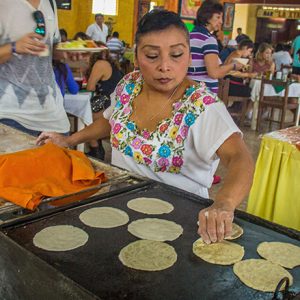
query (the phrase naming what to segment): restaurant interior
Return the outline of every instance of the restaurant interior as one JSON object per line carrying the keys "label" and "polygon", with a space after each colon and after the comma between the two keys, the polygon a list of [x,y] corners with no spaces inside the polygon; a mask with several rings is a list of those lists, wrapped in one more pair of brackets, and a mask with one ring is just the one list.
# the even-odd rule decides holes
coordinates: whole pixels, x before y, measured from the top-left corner
{"label": "restaurant interior", "polygon": [[[7,90],[1,73],[10,62],[1,52],[7,40],[2,32],[0,19],[0,246],[3,252],[0,257],[0,299],[165,299],[300,299],[300,12],[300,0],[50,0],[57,23],[61,39],[53,53],[53,77],[62,100],[62,106],[70,126],[70,132],[35,128],[22,124],[23,129],[2,121],[11,118],[1,113],[1,99]],[[138,51],[148,51],[150,56],[160,47],[164,52],[163,36],[167,44],[172,39],[163,34],[167,29],[156,29],[153,41],[161,46],[141,46],[147,33],[135,40],[135,34],[144,25],[140,21],[153,12],[166,10],[176,13],[190,38],[188,71],[176,86],[161,94],[148,83],[144,72],[157,62],[148,63],[137,57]],[[184,115],[177,124],[177,108],[195,86],[200,90],[201,113],[211,112],[209,105],[223,105],[212,118],[221,118],[224,134],[218,139],[224,139],[212,153],[209,126],[192,131],[193,124],[205,124],[187,118],[191,112],[198,118],[197,100],[189,113],[179,106],[178,111]],[[222,6],[221,25],[210,27],[210,23],[201,23],[197,13],[206,2],[214,2]],[[14,63],[34,54],[19,51],[17,39],[8,55]],[[201,133],[208,140],[207,152],[202,158],[197,142]],[[153,109],[149,105],[151,93],[166,103]],[[173,117],[176,126],[168,134],[156,136],[156,131],[168,130]],[[197,51],[198,43],[213,44],[207,53]],[[34,19],[41,31],[52,19]],[[215,67],[221,75],[213,75],[209,59],[216,60]],[[32,3],[43,3],[49,0],[22,0],[39,11]],[[105,84],[114,77],[114,83],[109,84],[109,94],[104,94]],[[58,76],[61,65],[66,65],[63,77]],[[217,92],[210,88],[211,80],[217,84]],[[183,87],[185,80],[194,80],[194,84]],[[72,78],[73,86],[67,83],[67,72]],[[184,144],[193,147],[184,154]],[[144,121],[138,118],[139,112],[145,113]],[[168,77],[159,80],[167,87]],[[128,113],[127,125],[120,125]],[[205,172],[195,172],[197,168],[206,168]],[[196,80],[202,71],[205,79]],[[181,90],[185,97],[177,101]],[[163,73],[163,63],[156,68]],[[58,78],[65,78],[62,87]],[[172,160],[167,151],[174,151]],[[44,55],[36,55],[41,62]],[[15,89],[11,87],[10,98]],[[18,99],[21,110],[23,102]]]}

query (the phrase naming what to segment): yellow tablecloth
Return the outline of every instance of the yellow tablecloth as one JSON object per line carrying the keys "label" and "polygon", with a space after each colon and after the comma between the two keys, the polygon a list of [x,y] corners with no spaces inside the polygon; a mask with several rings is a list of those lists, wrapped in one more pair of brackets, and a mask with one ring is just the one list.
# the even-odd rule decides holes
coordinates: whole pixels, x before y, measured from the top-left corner
{"label": "yellow tablecloth", "polygon": [[300,230],[300,137],[300,126],[287,129],[276,131],[263,136],[255,171],[253,184],[249,195],[247,212],[279,224],[298,230]]}
{"label": "yellow tablecloth", "polygon": [[134,54],[133,50],[128,50],[124,53],[123,57],[129,60],[131,64],[132,63],[133,65],[134,61]]}

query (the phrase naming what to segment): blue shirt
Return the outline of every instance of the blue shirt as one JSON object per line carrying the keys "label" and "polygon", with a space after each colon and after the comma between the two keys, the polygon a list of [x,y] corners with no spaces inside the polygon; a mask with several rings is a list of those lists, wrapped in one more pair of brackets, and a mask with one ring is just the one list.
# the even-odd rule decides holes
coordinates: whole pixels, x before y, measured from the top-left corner
{"label": "blue shirt", "polygon": [[73,94],[77,94],[79,90],[79,87],[77,83],[74,79],[73,75],[70,68],[66,63],[65,65],[67,72],[67,76],[65,79],[64,76],[58,68],[54,68],[55,78],[58,85],[60,89],[63,96],[64,96],[66,91],[67,89],[69,93]]}

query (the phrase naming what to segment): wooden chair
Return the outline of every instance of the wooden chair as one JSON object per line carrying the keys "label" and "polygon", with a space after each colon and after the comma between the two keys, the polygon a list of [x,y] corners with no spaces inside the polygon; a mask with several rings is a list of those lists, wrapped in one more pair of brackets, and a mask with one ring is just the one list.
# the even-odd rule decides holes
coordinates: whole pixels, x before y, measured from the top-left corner
{"label": "wooden chair", "polygon": [[280,72],[281,71],[284,73],[288,74],[292,72],[292,65],[289,65],[281,64]]}
{"label": "wooden chair", "polygon": [[243,105],[241,111],[235,112],[230,112],[229,110],[230,115],[236,119],[238,119],[240,125],[243,125],[244,123],[245,118],[247,110],[248,103],[251,99],[249,97],[245,97],[229,96],[229,89],[230,79],[229,78],[225,79],[220,79],[219,82],[219,87],[218,96],[224,103],[227,108],[229,104],[233,104],[235,102],[239,102]]}
{"label": "wooden chair", "polygon": [[[271,113],[268,119],[269,123],[269,129],[270,131],[272,122],[279,123],[280,125],[280,129],[290,126],[295,124],[297,115],[296,112],[299,105],[297,101],[289,101],[288,95],[289,93],[289,81],[284,81],[272,80],[262,79],[259,101],[257,121],[257,126],[255,130],[260,131],[261,124],[263,111],[265,109],[271,108]],[[266,84],[272,84],[284,88],[284,96],[265,96],[264,93]],[[294,117],[292,122],[285,122],[287,110],[294,110]],[[275,108],[280,110],[279,120],[274,120],[274,110]]]}

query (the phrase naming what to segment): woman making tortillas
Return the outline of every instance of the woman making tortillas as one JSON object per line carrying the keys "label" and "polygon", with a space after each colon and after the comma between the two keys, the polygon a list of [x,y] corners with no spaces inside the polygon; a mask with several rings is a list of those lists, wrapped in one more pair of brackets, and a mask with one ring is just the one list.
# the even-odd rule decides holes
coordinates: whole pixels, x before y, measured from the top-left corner
{"label": "woman making tortillas", "polygon": [[112,98],[112,106],[103,112],[103,117],[84,129],[70,136],[65,136],[55,133],[43,132],[36,142],[40,145],[49,141],[64,147],[70,147],[90,140],[101,139],[110,135],[112,150],[112,164],[204,197],[208,198],[208,188],[212,185],[213,176],[220,160],[228,168],[227,176],[212,205],[199,212],[199,233],[206,243],[220,241],[231,232],[234,211],[248,192],[252,181],[253,163],[250,155],[242,139],[242,134],[231,118],[222,102],[206,88],[204,83],[196,83],[186,77],[188,67],[191,61],[188,31],[178,15],[165,10],[152,10],[140,20],[135,38],[136,48],[136,66],[138,70],[126,75],[118,84]]}

